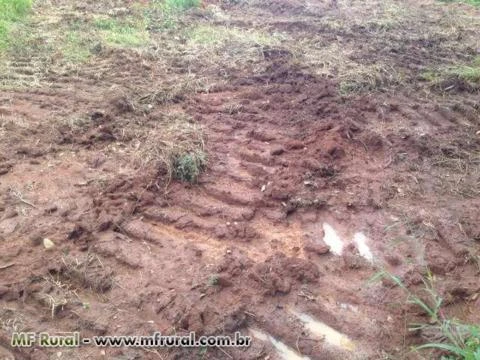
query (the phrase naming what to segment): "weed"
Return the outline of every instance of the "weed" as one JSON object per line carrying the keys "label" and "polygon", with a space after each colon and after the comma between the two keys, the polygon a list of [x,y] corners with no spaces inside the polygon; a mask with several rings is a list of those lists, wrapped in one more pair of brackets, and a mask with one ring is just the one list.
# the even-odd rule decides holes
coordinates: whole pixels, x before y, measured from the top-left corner
{"label": "weed", "polygon": [[198,352],[198,355],[201,356],[201,360],[202,359],[206,356],[208,349],[208,347],[201,347]]}
{"label": "weed", "polygon": [[346,95],[352,93],[365,92],[369,92],[381,89],[388,86],[399,84],[401,81],[401,75],[392,69],[389,69],[385,64],[379,64],[371,66],[367,66],[360,64],[356,64],[346,70],[344,74],[339,75],[340,83],[339,90],[341,94]]}
{"label": "weed", "polygon": [[197,182],[197,180],[200,174],[205,167],[207,161],[206,154],[202,151],[197,152],[192,152],[185,154],[179,156],[174,159],[173,166],[173,174],[176,179],[187,182],[193,183]]}
{"label": "weed", "polygon": [[410,324],[409,331],[420,331],[425,334],[436,340],[413,348],[414,351],[426,349],[436,349],[447,353],[447,356],[441,356],[443,360],[480,360],[480,327],[476,325],[464,324],[458,321],[446,318],[441,310],[442,306],[443,300],[435,290],[433,275],[429,272],[425,280],[423,278],[424,286],[423,291],[426,296],[426,300],[414,294],[405,286],[400,278],[385,271],[379,271],[368,282],[374,282],[382,278],[386,278],[390,280],[407,293],[407,302],[418,306],[429,316],[430,320],[425,323],[420,323]]}
{"label": "weed", "polygon": [[446,342],[429,343],[416,347],[415,350],[430,349],[438,349],[446,352],[450,355],[441,358],[445,360],[455,360],[459,359],[464,360],[476,360],[480,359],[480,327],[473,325],[467,325],[460,323],[447,320],[444,320],[434,325],[423,325],[423,328],[428,327],[444,335]]}
{"label": "weed", "polygon": [[210,286],[214,286],[218,285],[219,281],[219,276],[217,274],[213,274],[209,276],[207,283]]}
{"label": "weed", "polygon": [[68,305],[74,303],[81,302],[78,296],[76,289],[73,288],[72,285],[63,281],[57,276],[50,275],[43,278],[44,283],[49,290],[48,292],[40,292],[37,296],[37,300],[42,303],[50,309],[52,320],[58,312],[62,310]]}

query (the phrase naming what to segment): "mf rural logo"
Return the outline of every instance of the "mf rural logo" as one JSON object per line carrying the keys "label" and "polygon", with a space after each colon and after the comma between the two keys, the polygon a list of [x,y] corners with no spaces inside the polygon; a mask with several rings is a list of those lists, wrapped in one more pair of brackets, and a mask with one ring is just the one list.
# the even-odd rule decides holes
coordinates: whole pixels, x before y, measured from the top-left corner
{"label": "mf rural logo", "polygon": [[11,343],[12,347],[31,347],[35,345],[42,347],[78,347],[82,344],[82,340],[80,338],[80,333],[78,332],[61,333],[57,335],[53,335],[46,332],[37,333],[33,332],[15,332],[12,334]]}

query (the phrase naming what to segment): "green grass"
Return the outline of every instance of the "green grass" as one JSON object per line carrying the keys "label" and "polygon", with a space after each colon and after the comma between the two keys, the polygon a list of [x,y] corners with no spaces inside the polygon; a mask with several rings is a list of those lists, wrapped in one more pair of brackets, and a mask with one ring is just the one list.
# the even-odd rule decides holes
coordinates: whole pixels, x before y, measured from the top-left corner
{"label": "green grass", "polygon": [[214,274],[210,275],[207,281],[207,285],[210,286],[214,286],[218,285],[219,279],[219,278],[218,274]]}
{"label": "green grass", "polygon": [[81,63],[86,62],[89,58],[91,54],[88,48],[89,43],[86,37],[82,36],[83,34],[77,31],[70,31],[66,33],[64,40],[62,44],[61,52],[65,60],[71,63]]}
{"label": "green grass", "polygon": [[443,315],[442,308],[443,300],[434,289],[434,276],[430,273],[427,274],[421,294],[414,294],[404,285],[400,278],[385,271],[380,271],[371,278],[368,282],[374,282],[380,279],[385,278],[390,280],[407,293],[407,303],[413,304],[419,307],[429,318],[427,322],[410,324],[409,331],[423,331],[432,334],[437,334],[436,338],[442,337],[442,341],[426,343],[419,346],[413,347],[412,351],[417,351],[429,349],[434,349],[442,352],[441,360],[480,360],[480,326],[471,324],[465,324],[455,319],[449,319]]}
{"label": "green grass", "polygon": [[145,15],[149,22],[148,26],[150,29],[157,30],[173,29],[177,28],[178,24],[183,12],[191,8],[199,7],[201,2],[200,0],[153,0],[149,7],[145,8]]}
{"label": "green grass", "polygon": [[186,10],[190,8],[197,7],[200,5],[200,0],[165,0],[164,5],[166,8],[173,9],[182,10]]}
{"label": "green grass", "polygon": [[480,66],[461,66],[450,69],[449,74],[467,82],[480,82]]}
{"label": "green grass", "polygon": [[94,26],[99,32],[103,40],[109,45],[117,47],[140,47],[148,43],[149,39],[149,35],[146,29],[146,26],[143,19],[126,19],[121,21],[116,19],[108,18],[100,18],[94,20]]}
{"label": "green grass", "polygon": [[457,2],[461,2],[469,4],[476,6],[480,6],[480,0],[439,0],[442,2],[448,3]]}
{"label": "green grass", "polygon": [[480,55],[473,60],[472,64],[454,66],[446,69],[445,72],[446,75],[453,76],[461,80],[471,83],[476,83],[480,82]]}
{"label": "green grass", "polygon": [[206,165],[207,161],[206,154],[202,151],[195,152],[190,152],[179,156],[175,158],[173,165],[173,177],[181,181],[192,183],[196,183],[201,173],[204,169]]}
{"label": "green grass", "polygon": [[0,51],[4,50],[8,46],[9,40],[9,35],[16,22],[20,21],[27,14],[30,9],[32,4],[32,0],[0,0]]}
{"label": "green grass", "polygon": [[9,20],[14,21],[26,15],[26,14],[30,9],[32,4],[32,0],[0,0],[0,18],[4,20]]}
{"label": "green grass", "polygon": [[429,343],[416,347],[416,350],[429,349],[435,349],[444,351],[448,353],[448,355],[442,357],[442,360],[480,360],[480,327],[475,325],[466,325],[458,322],[454,322],[447,320],[445,320],[440,323],[435,325],[426,325],[435,329],[447,338],[447,343]]}
{"label": "green grass", "polygon": [[471,63],[445,67],[441,68],[428,70],[422,73],[420,77],[421,79],[430,83],[436,86],[446,83],[452,80],[458,80],[467,84],[473,89],[480,89],[480,56],[477,56]]}

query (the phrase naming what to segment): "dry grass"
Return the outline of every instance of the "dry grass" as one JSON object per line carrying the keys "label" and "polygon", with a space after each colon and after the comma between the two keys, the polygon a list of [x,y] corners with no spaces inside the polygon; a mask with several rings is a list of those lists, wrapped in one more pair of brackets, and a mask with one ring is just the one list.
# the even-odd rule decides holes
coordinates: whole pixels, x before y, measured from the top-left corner
{"label": "dry grass", "polygon": [[353,0],[337,0],[339,11],[334,13],[324,19],[327,23],[338,29],[353,28],[363,27],[369,31],[380,32],[391,30],[400,25],[405,19],[408,14],[409,17],[408,5],[401,2],[390,0],[383,1],[379,0],[364,2],[360,2]]}
{"label": "dry grass", "polygon": [[353,60],[356,56],[357,51],[348,44],[332,43],[328,45],[305,39],[292,46],[291,50],[295,55],[295,59],[296,63],[308,66],[314,74],[330,78],[339,81],[340,93],[345,94],[353,92],[358,92],[373,91],[397,85],[403,82],[403,75],[398,69],[384,61],[379,61],[372,64],[363,63]]}
{"label": "dry grass", "polygon": [[48,80],[52,74],[70,74],[76,72],[95,57],[101,57],[101,49],[115,48],[126,49],[140,49],[147,48],[151,42],[146,27],[146,21],[142,13],[134,9],[118,15],[114,12],[110,15],[100,6],[87,16],[76,8],[74,3],[67,5],[58,6],[49,1],[39,1],[34,4],[32,15],[22,24],[11,31],[16,42],[11,42],[5,52],[0,62],[0,87],[5,89],[38,87],[51,85]]}
{"label": "dry grass", "polygon": [[[110,49],[118,51],[134,51],[140,54],[146,63],[151,63],[158,70],[164,69],[161,81],[167,86],[154,86],[162,89],[156,91],[155,96],[160,103],[169,101],[199,88],[208,90],[212,83],[217,83],[229,77],[230,73],[243,71],[256,72],[264,70],[262,47],[279,44],[279,37],[260,31],[248,30],[205,22],[197,26],[185,25],[192,20],[186,14],[176,11],[170,14],[179,25],[172,29],[161,26],[158,30],[155,26],[159,21],[155,16],[157,9],[155,2],[148,6],[132,6],[121,12],[106,9],[100,5],[87,15],[75,9],[74,5],[53,6],[49,0],[35,3],[34,13],[27,26],[17,29],[15,36],[17,40],[6,57],[0,63],[0,87],[4,89],[50,86],[50,79],[55,76],[75,75],[93,64],[98,64],[109,60],[110,55],[116,56]],[[215,7],[210,7],[205,13],[213,23],[222,12],[214,11]],[[223,71],[222,77],[217,75]]]}
{"label": "dry grass", "polygon": [[[346,94],[354,92],[367,92],[379,90],[397,85],[403,82],[404,73],[398,67],[387,58],[375,58],[380,47],[384,47],[390,33],[398,27],[405,21],[407,13],[405,6],[389,0],[385,1],[374,1],[366,3],[360,3],[350,0],[338,1],[338,10],[329,12],[326,16],[322,17],[319,24],[326,32],[336,34],[336,37],[314,36],[305,36],[289,46],[295,56],[296,62],[310,68],[315,74],[338,80],[341,93]],[[357,38],[360,31],[363,37],[372,38],[368,43],[359,44]]]}
{"label": "dry grass", "polygon": [[432,161],[432,165],[446,170],[438,172],[436,176],[440,181],[446,191],[468,198],[475,198],[480,196],[480,153],[464,153],[462,157],[450,157],[442,155],[436,156]]}
{"label": "dry grass", "polygon": [[25,320],[21,313],[14,309],[10,309],[5,307],[0,310],[0,330],[7,333],[20,332],[25,329]]}
{"label": "dry grass", "polygon": [[456,90],[472,92],[473,93],[480,92],[480,58],[478,55],[471,63],[450,65],[443,65],[425,72],[421,74],[421,79],[427,81],[432,88],[445,92]]}
{"label": "dry grass", "polygon": [[204,24],[192,27],[185,30],[184,36],[186,41],[185,46],[182,50],[182,66],[190,72],[194,72],[203,71],[212,74],[218,70],[222,70],[224,78],[228,78],[232,73],[245,72],[252,74],[262,72],[265,67],[263,52],[264,47],[277,46],[281,43],[281,36],[277,34],[271,34],[257,30],[248,30],[221,25]]}
{"label": "dry grass", "polygon": [[211,82],[207,77],[202,77],[192,73],[189,73],[171,80],[164,79],[164,82],[156,90],[152,91],[151,89],[142,88],[138,88],[134,91],[138,94],[135,98],[134,101],[139,107],[153,105],[153,104],[164,105],[182,100],[188,95],[204,92],[209,92],[211,88],[217,86],[219,83]]}
{"label": "dry grass", "polygon": [[112,272],[104,266],[101,260],[97,255],[89,253],[84,256],[85,257],[79,258],[69,256],[61,258],[64,266],[63,271],[63,276],[74,281],[78,282],[80,286],[94,291],[98,293],[104,293],[112,288],[114,281]]}
{"label": "dry grass", "polygon": [[69,256],[61,257],[62,267],[60,272],[56,274],[50,274],[41,278],[41,291],[35,294],[35,298],[41,303],[48,307],[52,318],[61,311],[70,306],[82,306],[88,309],[88,303],[83,302],[78,293],[80,289],[88,289],[97,293],[103,293],[108,290],[113,286],[113,277],[112,272],[105,268],[99,257],[94,254],[87,253],[86,255],[80,258]]}
{"label": "dry grass", "polygon": [[313,44],[307,40],[298,44],[295,51],[297,55],[297,61],[310,67],[315,74],[338,80],[341,93],[346,94],[353,92],[373,91],[387,87],[397,85],[402,82],[402,74],[396,68],[389,64],[381,61],[371,64],[363,64],[351,59],[355,56],[356,50],[347,46],[337,43],[333,43],[327,46],[323,46],[320,44]]}
{"label": "dry grass", "polygon": [[156,123],[154,128],[149,131],[140,142],[139,148],[136,154],[138,159],[142,162],[143,167],[149,167],[153,165],[164,171],[166,176],[166,187],[174,177],[183,181],[196,182],[207,161],[207,156],[205,152],[205,140],[203,130],[199,124],[195,123],[191,117],[181,112],[171,112],[163,115],[161,119]]}
{"label": "dry grass", "polygon": [[81,302],[76,289],[70,284],[61,279],[57,276],[49,275],[42,278],[42,284],[43,290],[35,295],[38,301],[46,306],[50,309],[51,317],[54,318],[57,313],[65,308],[67,305]]}
{"label": "dry grass", "polygon": [[[480,25],[480,19],[467,9],[453,6],[426,3],[421,7],[393,0],[361,2],[350,0],[338,0],[338,7],[323,11],[317,25],[321,30],[317,35],[311,31],[296,34],[293,39],[286,38],[283,45],[291,50],[298,64],[306,66],[315,74],[337,79],[342,93],[380,91],[399,87],[419,86],[418,78],[419,72],[438,66],[454,66],[467,62],[471,57],[472,49],[480,48],[480,39],[476,34]],[[457,68],[459,76],[473,78],[478,74],[470,68]]]}

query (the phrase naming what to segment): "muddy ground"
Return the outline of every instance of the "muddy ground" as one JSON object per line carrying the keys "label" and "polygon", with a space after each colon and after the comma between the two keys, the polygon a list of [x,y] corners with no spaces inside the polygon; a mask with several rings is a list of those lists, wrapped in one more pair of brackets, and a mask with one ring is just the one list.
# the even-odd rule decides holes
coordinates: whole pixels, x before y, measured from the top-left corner
{"label": "muddy ground", "polygon": [[[217,2],[185,13],[178,27],[221,26],[248,36],[253,29],[279,40],[245,46],[240,38],[210,53],[203,47],[193,48],[173,30],[148,28],[154,43],[140,50],[103,47],[87,62],[71,67],[45,63],[39,68],[35,56],[19,54],[9,60],[0,91],[0,354],[18,359],[395,359],[438,358],[437,353],[411,352],[411,346],[432,340],[437,334],[407,331],[409,323],[430,321],[418,308],[408,303],[405,292],[389,281],[367,282],[382,269],[396,275],[415,293],[422,297],[423,279],[432,277],[437,293],[444,298],[443,313],[469,323],[480,322],[480,229],[479,225],[480,187],[480,97],[478,89],[455,79],[433,86],[419,77],[429,67],[470,60],[479,54],[479,11],[467,5],[427,2],[368,2],[342,1],[259,0],[247,2]],[[83,336],[165,333],[234,334],[256,335],[251,348],[165,349],[82,348],[72,349],[10,348],[11,332],[24,331],[80,331]],[[144,146],[163,135],[171,117],[180,114],[203,129],[208,165],[196,184],[170,180],[162,163],[142,162]],[[64,0],[39,5],[38,13],[55,10],[58,23],[87,18],[93,13],[128,12],[133,3],[119,1],[101,5],[88,1],[81,5]],[[304,314],[344,335],[321,337],[318,323],[309,323]],[[46,250],[45,237],[55,244]]]}

